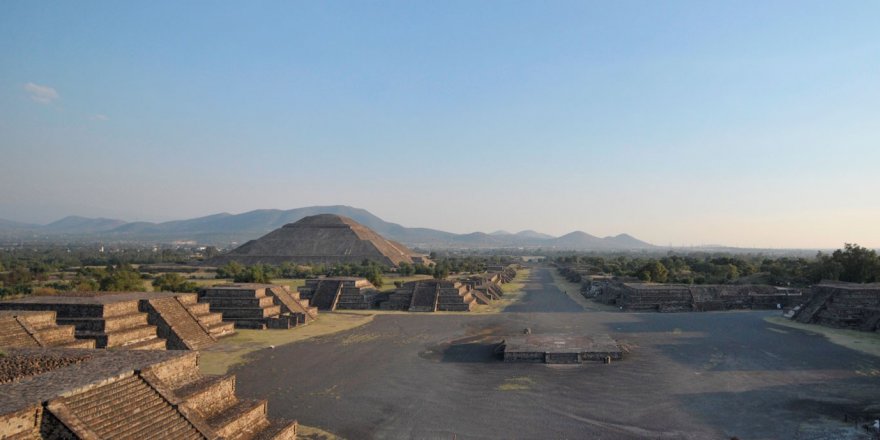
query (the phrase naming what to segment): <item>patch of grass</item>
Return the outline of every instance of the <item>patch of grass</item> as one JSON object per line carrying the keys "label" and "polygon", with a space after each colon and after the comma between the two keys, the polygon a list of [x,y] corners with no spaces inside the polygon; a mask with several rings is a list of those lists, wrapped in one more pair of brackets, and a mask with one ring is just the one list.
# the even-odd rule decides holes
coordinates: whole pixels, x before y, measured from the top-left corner
{"label": "patch of grass", "polygon": [[329,432],[316,427],[307,426],[300,424],[297,428],[297,438],[307,440],[344,440],[343,438]]}
{"label": "patch of grass", "polygon": [[316,337],[335,333],[352,329],[371,322],[376,315],[340,313],[323,313],[318,314],[318,319],[305,326],[287,330],[254,330],[242,329],[236,330],[236,334],[222,339],[200,353],[200,370],[205,374],[224,374],[233,366],[247,362],[246,356],[259,350],[294,343]]}
{"label": "patch of grass", "polygon": [[[830,342],[874,356],[880,357],[880,334],[872,332],[864,332],[852,330],[831,328],[815,324],[805,324],[783,318],[778,316],[764,318],[766,322],[800,330],[825,336]],[[770,330],[778,331],[778,330],[767,327]]]}
{"label": "patch of grass", "polygon": [[501,391],[515,391],[530,390],[535,385],[535,381],[530,378],[526,376],[522,376],[510,378],[505,380],[505,382],[496,387],[496,390]]}

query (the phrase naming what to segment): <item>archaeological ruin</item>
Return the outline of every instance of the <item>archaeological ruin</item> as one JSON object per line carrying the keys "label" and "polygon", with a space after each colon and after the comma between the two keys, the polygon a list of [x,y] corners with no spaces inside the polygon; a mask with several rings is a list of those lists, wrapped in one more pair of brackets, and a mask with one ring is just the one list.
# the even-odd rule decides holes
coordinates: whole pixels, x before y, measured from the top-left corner
{"label": "archaeological ruin", "polygon": [[609,336],[604,334],[588,335],[548,334],[524,334],[505,337],[497,349],[502,353],[504,362],[517,362],[559,364],[578,364],[588,361],[603,361],[620,360],[623,356],[623,352],[620,346]]}
{"label": "archaeological ruin", "polygon": [[797,309],[794,316],[795,320],[802,323],[813,323],[831,327],[857,330],[871,332],[880,332],[880,283],[863,284],[826,281],[812,287],[812,296],[809,302]]}
{"label": "archaeological ruin", "polygon": [[412,263],[417,260],[422,261],[424,257],[415,253],[403,245],[384,238],[370,229],[347,217],[328,214],[322,214],[304,218],[275,230],[258,239],[250,241],[224,255],[219,256],[207,261],[208,265],[221,265],[233,261],[248,265],[260,263],[278,265],[287,262],[301,264],[359,264],[367,260],[389,267],[397,266],[401,263]]}
{"label": "archaeological ruin", "polygon": [[224,322],[232,323],[238,328],[261,329],[287,329],[300,325],[305,325],[317,318],[318,308],[311,305],[308,299],[301,298],[299,292],[292,292],[288,286],[266,284],[244,283],[240,284],[221,284],[210,287],[201,292],[201,300],[210,305],[210,312],[221,314]]}
{"label": "archaeological ruin", "polygon": [[298,426],[296,421],[267,419],[267,400],[240,399],[236,396],[235,375],[205,376],[199,373],[198,353],[190,351],[127,351],[47,348],[7,348],[0,360],[0,438],[19,439],[200,439],[251,439],[295,440]]}
{"label": "archaeological ruin", "polygon": [[387,310],[401,310],[413,312],[460,311],[471,311],[477,306],[476,299],[470,287],[457,281],[431,279],[408,282],[398,288],[390,295],[389,299],[381,304],[381,308]]}
{"label": "archaeological ruin", "polygon": [[617,306],[626,311],[657,311],[661,312],[729,310],[734,309],[773,309],[794,306],[804,300],[800,289],[760,285],[697,285],[625,282],[605,282],[600,284],[601,288],[591,288],[589,292],[590,296],[603,303]]}
{"label": "archaeological ruin", "polygon": [[72,333],[77,340],[90,341],[98,348],[199,350],[216,342],[218,338],[232,334],[234,330],[233,325],[222,321],[222,316],[209,310],[209,304],[199,302],[196,294],[161,292],[130,292],[126,293],[86,292],[55,296],[34,296],[11,301],[0,302],[0,310],[7,314],[17,314],[16,320],[28,322],[23,311],[42,312],[42,322],[46,322],[46,317],[52,316],[56,325]]}
{"label": "archaeological ruin", "polygon": [[306,284],[298,289],[300,295],[320,310],[353,309],[365,310],[378,307],[379,299],[379,291],[366,278],[354,277],[327,277],[306,280]]}

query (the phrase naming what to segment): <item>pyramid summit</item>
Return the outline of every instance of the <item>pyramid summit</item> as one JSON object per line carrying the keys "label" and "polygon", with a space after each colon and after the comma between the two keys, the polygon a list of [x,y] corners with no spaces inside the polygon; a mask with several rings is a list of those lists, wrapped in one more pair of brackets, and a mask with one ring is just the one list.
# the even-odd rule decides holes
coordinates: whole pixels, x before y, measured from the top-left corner
{"label": "pyramid summit", "polygon": [[330,214],[320,214],[302,218],[296,222],[287,224],[258,239],[250,241],[224,255],[211,259],[208,263],[217,265],[235,261],[247,265],[260,263],[277,265],[286,262],[301,264],[317,263],[332,264],[360,263],[366,259],[387,266],[396,266],[403,262],[412,263],[414,257],[420,257],[402,244],[386,239],[372,230],[345,216]]}

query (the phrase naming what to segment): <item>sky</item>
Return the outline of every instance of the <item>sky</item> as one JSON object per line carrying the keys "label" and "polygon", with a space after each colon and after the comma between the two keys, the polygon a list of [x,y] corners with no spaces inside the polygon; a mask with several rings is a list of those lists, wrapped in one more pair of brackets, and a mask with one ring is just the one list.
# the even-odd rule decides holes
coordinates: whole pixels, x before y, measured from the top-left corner
{"label": "sky", "polygon": [[880,248],[880,2],[872,1],[518,1],[40,2],[10,0],[0,2],[0,218],[44,224],[68,215],[161,221],[257,209],[343,204],[364,208],[390,222],[460,232],[532,229],[556,235],[579,229],[601,237],[625,232],[655,244],[682,246],[717,244],[745,247],[837,248],[847,241]]}

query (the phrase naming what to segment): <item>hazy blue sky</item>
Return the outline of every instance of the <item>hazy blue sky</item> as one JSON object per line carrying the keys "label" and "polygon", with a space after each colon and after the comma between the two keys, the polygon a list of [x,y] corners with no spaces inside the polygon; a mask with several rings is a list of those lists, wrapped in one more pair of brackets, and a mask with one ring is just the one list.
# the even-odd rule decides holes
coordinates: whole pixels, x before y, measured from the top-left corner
{"label": "hazy blue sky", "polygon": [[741,246],[838,247],[845,241],[880,247],[880,2],[787,1],[496,2],[492,1],[320,2],[42,2],[6,0],[0,6],[0,218],[45,223],[69,214],[155,221],[264,208],[290,208],[318,204],[346,204],[365,208],[389,221],[458,232],[533,229],[560,235],[577,228],[600,236],[626,232],[660,245],[724,244]]}

